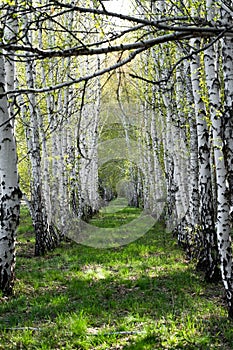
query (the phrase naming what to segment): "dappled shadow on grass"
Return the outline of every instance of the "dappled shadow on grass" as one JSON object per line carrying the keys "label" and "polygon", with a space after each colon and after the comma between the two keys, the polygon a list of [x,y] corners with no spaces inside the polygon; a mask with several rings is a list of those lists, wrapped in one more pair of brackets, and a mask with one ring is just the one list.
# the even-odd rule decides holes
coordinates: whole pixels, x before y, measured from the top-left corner
{"label": "dappled shadow on grass", "polygon": [[83,306],[88,307],[89,303],[89,298],[93,296],[93,302],[91,305],[95,311],[98,309],[99,314],[110,311],[115,315],[120,314],[122,310],[126,311],[127,307],[130,307],[130,312],[136,312],[142,315],[148,312],[156,317],[160,317],[168,312],[171,313],[176,309],[180,311],[187,307],[191,308],[193,299],[192,292],[196,283],[199,285],[199,281],[188,271],[179,271],[175,272],[157,271],[154,268],[151,272],[155,275],[150,277],[146,275],[145,266],[140,266],[141,270],[137,268],[137,274],[132,270],[126,277],[114,276],[120,271],[113,271],[113,275],[109,277],[100,276],[98,281],[98,276],[93,278],[91,276],[85,280],[71,277],[68,285],[67,292],[71,299],[82,299]]}
{"label": "dappled shadow on grass", "polygon": [[[205,284],[193,269],[192,265],[188,265],[170,235],[163,232],[161,226],[144,237],[128,246],[110,250],[99,250],[85,247],[70,243],[42,258],[20,258],[17,269],[16,295],[8,300],[3,300],[0,306],[1,313],[0,318],[1,328],[23,327],[28,326],[43,329],[31,336],[38,349],[42,341],[50,348],[58,348],[65,339],[72,344],[73,348],[84,349],[117,349],[116,344],[120,343],[123,349],[211,349],[211,344],[215,344],[213,349],[228,349],[233,338],[228,321],[222,307],[222,288]],[[70,324],[74,317],[79,319],[81,314],[86,327],[70,330]],[[51,333],[60,334],[60,343],[56,338],[52,344]],[[139,332],[124,336],[122,332]],[[225,326],[221,327],[220,318]],[[30,349],[30,344],[26,348]]]}
{"label": "dappled shadow on grass", "polygon": [[[29,294],[19,296],[11,299],[9,303],[5,303],[5,309],[6,315],[1,317],[2,324],[4,324],[4,318],[14,326],[19,325],[24,322],[38,322],[44,319],[52,319],[62,312],[79,312],[83,310],[92,317],[93,315],[98,318],[98,322],[105,323],[110,320],[117,325],[125,315],[136,314],[142,317],[147,315],[151,318],[157,319],[162,316],[166,317],[166,313],[180,313],[187,309],[196,311],[194,306],[191,284],[194,286],[196,282],[194,276],[190,276],[189,272],[183,272],[171,273],[155,277],[140,276],[139,278],[134,276],[127,278],[116,278],[112,276],[105,278],[92,277],[79,279],[72,274],[64,276],[60,284],[55,275],[54,285],[45,286],[45,276],[53,271],[49,271],[45,273],[37,274],[38,282],[38,286],[41,282],[41,287],[29,290]],[[20,312],[20,320],[17,316],[17,311]],[[11,314],[11,318],[7,317]]]}
{"label": "dappled shadow on grass", "polygon": [[[71,314],[79,315],[84,312],[87,319],[88,327],[86,334],[88,337],[88,329],[93,329],[100,334],[100,338],[94,338],[89,341],[98,345],[107,338],[110,343],[118,342],[121,331],[139,331],[138,336],[128,336],[124,349],[208,349],[214,338],[219,337],[222,343],[229,344],[232,338],[232,334],[225,335],[215,318],[205,314],[205,309],[202,315],[200,305],[205,297],[205,290],[203,289],[197,293],[200,281],[188,271],[161,274],[161,276],[153,277],[142,276],[137,279],[122,278],[117,280],[113,277],[97,280],[90,278],[86,280],[77,278],[73,276],[65,278],[66,284],[57,285],[57,289],[43,288],[40,293],[35,293],[35,298],[24,296],[10,301],[14,309],[14,317],[9,318],[9,309],[1,320],[1,324],[7,323],[7,327],[23,327],[27,326],[55,328],[61,316],[69,318]],[[108,331],[119,332],[119,336],[112,339],[107,335]],[[167,347],[168,337],[175,338],[170,341],[173,347]],[[227,317],[222,317],[220,321],[227,322]],[[146,331],[147,335],[140,335],[140,331]],[[186,329],[188,323],[195,323],[188,326],[192,329]]]}

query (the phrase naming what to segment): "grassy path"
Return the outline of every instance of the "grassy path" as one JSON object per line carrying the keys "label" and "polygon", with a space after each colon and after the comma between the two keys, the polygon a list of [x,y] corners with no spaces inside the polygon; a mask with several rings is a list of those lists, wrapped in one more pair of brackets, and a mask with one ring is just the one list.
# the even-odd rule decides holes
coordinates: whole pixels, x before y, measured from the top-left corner
{"label": "grassy path", "polygon": [[[233,349],[233,323],[227,319],[227,313],[224,305],[221,285],[213,286],[204,283],[201,276],[194,271],[193,266],[185,261],[183,254],[170,234],[164,232],[163,228],[159,223],[143,237],[127,246],[113,249],[103,250],[86,247],[73,243],[65,243],[58,249],[42,258],[33,258],[33,235],[26,217],[22,213],[22,221],[19,231],[19,237],[15,292],[13,298],[0,298],[0,349],[45,349],[49,350],[74,349],[123,349],[127,350],[156,349],[222,349],[228,350]],[[139,214],[137,210],[128,208],[118,213],[102,213],[91,222],[95,225],[106,226],[121,225]]]}

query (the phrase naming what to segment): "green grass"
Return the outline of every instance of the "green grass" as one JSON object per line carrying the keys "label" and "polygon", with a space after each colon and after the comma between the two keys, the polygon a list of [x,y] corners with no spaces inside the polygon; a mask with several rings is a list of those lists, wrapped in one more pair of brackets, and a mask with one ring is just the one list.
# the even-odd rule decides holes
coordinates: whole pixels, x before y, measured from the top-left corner
{"label": "green grass", "polygon": [[[221,285],[209,285],[204,282],[202,276],[196,273],[192,264],[187,263],[183,254],[170,234],[165,232],[162,225],[158,224],[144,236],[137,241],[123,247],[111,249],[96,249],[79,245],[73,242],[63,243],[61,247],[43,257],[33,257],[33,235],[26,211],[22,215],[22,221],[18,231],[18,253],[16,273],[15,292],[13,297],[0,299],[0,349],[42,349],[46,350],[77,349],[91,349],[95,350],[114,349],[136,350],[147,349],[221,349],[229,350],[233,348],[233,323],[228,318]],[[90,222],[103,227],[121,225],[139,214],[138,209],[126,208],[118,213],[101,213]]]}
{"label": "green grass", "polygon": [[141,211],[141,209],[132,207],[126,207],[124,206],[125,202],[118,200],[120,199],[116,199],[111,202],[114,203],[110,206],[103,207],[103,208],[98,215],[91,219],[91,223],[96,226],[105,228],[108,227],[118,227],[126,224],[140,215]]}

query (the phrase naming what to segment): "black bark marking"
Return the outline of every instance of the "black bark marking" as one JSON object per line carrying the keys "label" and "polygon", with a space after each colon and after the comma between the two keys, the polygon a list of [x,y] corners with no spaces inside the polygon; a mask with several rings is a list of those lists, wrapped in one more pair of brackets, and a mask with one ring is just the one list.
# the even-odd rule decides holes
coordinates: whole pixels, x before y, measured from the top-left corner
{"label": "black bark marking", "polygon": [[2,144],[3,143],[7,141],[11,142],[13,141],[9,138],[5,138],[2,140]]}
{"label": "black bark marking", "polygon": [[5,295],[12,295],[13,287],[14,274],[11,271],[10,274],[9,274],[4,266],[0,266],[0,289],[3,293]]}

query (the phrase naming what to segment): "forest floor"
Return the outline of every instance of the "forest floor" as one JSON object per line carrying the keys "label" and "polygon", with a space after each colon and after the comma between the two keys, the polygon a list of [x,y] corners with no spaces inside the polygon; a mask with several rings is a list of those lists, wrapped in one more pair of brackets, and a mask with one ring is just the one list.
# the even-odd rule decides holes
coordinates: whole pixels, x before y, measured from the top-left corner
{"label": "forest floor", "polygon": [[[158,224],[140,239],[124,247],[108,249],[96,249],[79,245],[74,242],[63,242],[59,248],[43,257],[33,257],[34,244],[33,231],[26,210],[21,212],[21,222],[18,232],[17,264],[15,290],[14,294],[11,298],[0,297],[0,349],[41,349],[45,350],[80,349],[123,349],[127,350],[156,349],[217,349],[228,350],[233,349],[233,322],[228,320],[222,285],[211,285],[204,283],[202,275],[196,272],[193,264],[186,261],[183,251],[178,247],[175,240],[170,233],[166,233],[162,225]],[[101,214],[93,220],[93,224],[101,226],[120,225],[130,217],[138,215],[138,209],[127,208],[121,212],[113,214]]]}

